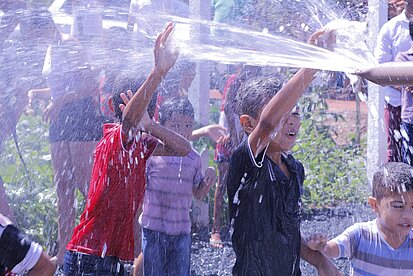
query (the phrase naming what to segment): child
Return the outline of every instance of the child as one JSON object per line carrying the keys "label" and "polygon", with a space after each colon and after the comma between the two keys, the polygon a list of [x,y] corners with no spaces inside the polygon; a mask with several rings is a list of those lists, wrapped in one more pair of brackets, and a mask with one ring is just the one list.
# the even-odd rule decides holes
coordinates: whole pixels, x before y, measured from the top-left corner
{"label": "child", "polygon": [[27,273],[28,276],[34,276],[38,275],[47,276],[53,276],[57,266],[52,262],[50,257],[45,253],[43,251],[41,246],[33,241],[13,225],[11,221],[0,213],[0,275],[10,275],[7,273],[20,274]]}
{"label": "child", "polygon": [[245,134],[239,122],[239,118],[236,113],[235,100],[237,92],[242,83],[248,78],[259,75],[261,71],[261,67],[251,66],[247,65],[243,66],[240,65],[237,69],[237,72],[229,76],[223,90],[223,98],[221,104],[221,112],[220,121],[224,126],[228,127],[228,134],[224,139],[224,137],[216,144],[215,155],[214,159],[217,164],[219,178],[216,187],[214,197],[214,207],[212,233],[211,232],[210,245],[214,248],[223,248],[224,245],[221,239],[221,213],[224,201],[224,194],[226,190],[226,181],[230,158],[234,149],[240,144]]}
{"label": "child", "polygon": [[[159,155],[187,155],[190,150],[190,144],[186,139],[146,119],[144,129],[163,142],[160,142],[148,135],[137,136],[138,127],[150,100],[159,83],[176,61],[177,55],[171,53],[164,47],[173,28],[170,23],[163,33],[158,36],[154,49],[155,65],[152,71],[144,83],[126,105],[122,114],[118,107],[116,115],[122,118],[122,124],[107,124],[104,128],[104,136],[97,146],[95,155],[94,166],[86,205],[79,224],[75,229],[73,236],[67,247],[63,269],[65,275],[84,275],[90,273],[97,273],[101,275],[122,275],[123,271],[122,261],[133,261],[134,251],[133,219],[142,200],[145,184],[145,173],[146,161],[152,153]],[[117,100],[122,95],[116,95],[113,100]]]}
{"label": "child", "polygon": [[[301,204],[300,199],[304,177],[304,169],[301,163],[297,161],[290,155],[286,154],[294,145],[300,125],[300,117],[295,106],[298,100],[314,77],[315,71],[308,69],[301,69],[281,88],[281,82],[266,78],[261,78],[247,81],[239,90],[236,97],[240,116],[240,123],[249,137],[240,144],[233,154],[228,172],[227,185],[229,208],[229,215],[233,226],[232,241],[236,257],[236,261],[233,270],[233,275],[300,275],[300,257],[316,267],[321,275],[334,275],[339,272],[323,255],[308,248],[305,243],[301,243],[300,226],[300,212]],[[314,44],[323,31],[318,31],[311,36],[309,43]]]}
{"label": "child", "polygon": [[[189,213],[193,196],[198,199],[202,199],[209,191],[216,178],[215,170],[210,166],[202,176],[200,155],[196,151],[192,150],[186,157],[162,156],[154,156],[148,161],[147,172],[147,187],[144,198],[143,211],[140,217],[140,222],[142,226],[144,275],[190,275],[190,262],[191,240],[190,236],[191,226]],[[194,118],[194,110],[188,99],[182,97],[169,99],[160,107],[159,112],[160,124],[188,139],[192,139],[192,130]]]}
{"label": "child", "polygon": [[327,242],[323,235],[315,234],[307,241],[307,245],[314,250],[318,250],[329,258],[346,257],[351,260],[351,275],[413,275],[413,269],[413,196],[413,166],[398,162],[390,162],[374,174],[373,181],[372,197],[369,197],[368,203],[377,215],[376,219],[372,221],[354,224],[337,237]]}

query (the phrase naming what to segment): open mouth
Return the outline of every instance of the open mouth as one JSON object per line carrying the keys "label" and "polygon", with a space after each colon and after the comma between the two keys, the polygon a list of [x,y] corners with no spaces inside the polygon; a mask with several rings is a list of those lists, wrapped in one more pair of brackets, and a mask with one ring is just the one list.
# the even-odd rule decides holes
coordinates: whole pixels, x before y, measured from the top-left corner
{"label": "open mouth", "polygon": [[286,134],[291,137],[295,137],[296,136],[296,132],[291,131]]}
{"label": "open mouth", "polygon": [[408,228],[411,229],[412,227],[412,225],[407,223],[404,223],[399,225],[404,228]]}

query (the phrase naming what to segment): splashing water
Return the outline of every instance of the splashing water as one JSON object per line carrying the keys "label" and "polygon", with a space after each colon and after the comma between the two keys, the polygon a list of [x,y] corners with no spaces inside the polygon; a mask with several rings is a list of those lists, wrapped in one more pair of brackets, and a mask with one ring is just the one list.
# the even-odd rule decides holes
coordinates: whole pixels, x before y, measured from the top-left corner
{"label": "splashing water", "polygon": [[[248,27],[236,26],[195,19],[190,19],[158,13],[152,13],[151,18],[157,17],[157,20],[146,19],[153,27],[156,32],[146,32],[142,35],[151,42],[147,44],[133,41],[133,49],[112,48],[108,49],[97,44],[92,44],[88,49],[88,63],[97,68],[115,64],[119,68],[123,70],[136,70],[136,63],[146,73],[152,65],[152,54],[153,42],[159,30],[163,30],[164,22],[169,21],[175,22],[176,26],[171,47],[179,49],[182,58],[197,61],[212,61],[220,63],[232,64],[243,63],[261,66],[306,67],[323,70],[340,71],[351,73],[358,69],[366,69],[374,66],[375,62],[365,40],[366,34],[366,23],[344,20],[336,15],[344,11],[336,7],[331,8],[326,1],[314,0],[305,1],[295,1],[295,8],[298,13],[306,14],[308,22],[300,22],[304,36],[298,40],[287,35],[288,28],[287,24],[277,26],[279,34],[266,28],[262,31],[252,30]],[[324,26],[337,32],[337,42],[332,51],[302,43],[309,35],[310,31]],[[233,203],[239,203],[238,191]],[[222,256],[222,266],[224,266],[225,251],[226,247]],[[102,256],[106,255],[107,248],[105,244]],[[29,80],[34,76],[28,75],[23,77]],[[289,1],[284,1],[284,4],[290,5]],[[138,162],[130,159],[130,163]],[[40,51],[40,49],[33,49],[33,51]],[[18,58],[14,56],[16,64]],[[275,25],[280,22],[274,22]],[[13,56],[12,52],[9,57]]]}
{"label": "splashing water", "polygon": [[[180,50],[181,55],[194,60],[206,60],[230,64],[239,63],[245,63],[250,65],[263,66],[304,67],[317,69],[352,73],[359,69],[368,69],[376,64],[370,51],[359,37],[354,35],[358,33],[362,36],[366,27],[364,23],[341,20],[333,22],[327,26],[337,31],[338,39],[334,52],[278,35],[274,35],[264,32],[256,32],[219,23],[212,23],[208,21],[175,18],[176,25],[171,44],[172,48]],[[200,24],[202,29],[213,29],[222,35],[217,36],[207,32],[202,33],[203,38],[198,43],[191,31],[194,24]],[[353,48],[358,49],[356,53]]]}

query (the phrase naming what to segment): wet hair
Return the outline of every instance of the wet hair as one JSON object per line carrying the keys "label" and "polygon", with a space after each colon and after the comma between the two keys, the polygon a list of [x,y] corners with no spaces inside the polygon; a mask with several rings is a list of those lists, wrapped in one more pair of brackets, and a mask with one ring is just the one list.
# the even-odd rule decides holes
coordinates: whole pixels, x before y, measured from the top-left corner
{"label": "wet hair", "polygon": [[409,22],[409,33],[412,40],[413,40],[413,20],[412,18]]}
{"label": "wet hair", "polygon": [[172,70],[174,72],[180,73],[183,74],[187,73],[189,71],[194,71],[196,67],[196,63],[183,59],[181,59],[177,61]]}
{"label": "wet hair", "polygon": [[407,164],[399,162],[389,162],[373,175],[373,187],[372,192],[374,197],[378,200],[382,199],[384,197],[388,194],[394,192],[408,192],[413,191],[413,167]]}
{"label": "wet hair", "polygon": [[186,60],[178,60],[172,69],[168,73],[164,79],[162,83],[158,88],[159,93],[164,96],[175,97],[179,95],[179,90],[183,87],[180,87],[182,81],[185,75],[190,75],[188,74],[194,73],[196,67],[196,63]]}
{"label": "wet hair", "polygon": [[[122,73],[117,76],[113,84],[112,92],[112,96],[114,108],[115,116],[119,121],[122,121],[122,112],[119,107],[119,105],[124,103],[120,96],[121,92],[126,94],[128,90],[131,90],[134,95],[143,84],[146,80],[146,76],[136,77],[137,73],[126,72],[128,73]],[[152,97],[148,106],[147,110],[151,119],[154,115],[156,104],[157,95],[155,91]]]}
{"label": "wet hair", "polygon": [[277,78],[259,77],[258,78],[250,79],[241,85],[236,96],[236,111],[239,116],[244,115],[248,115],[254,118],[258,118],[259,113],[262,109],[275,94],[281,89],[282,85],[281,81]]}
{"label": "wet hair", "polygon": [[163,103],[159,109],[159,121],[161,125],[165,125],[166,122],[171,118],[174,113],[177,114],[188,116],[194,119],[194,109],[190,101],[185,97],[176,97],[167,100]]}

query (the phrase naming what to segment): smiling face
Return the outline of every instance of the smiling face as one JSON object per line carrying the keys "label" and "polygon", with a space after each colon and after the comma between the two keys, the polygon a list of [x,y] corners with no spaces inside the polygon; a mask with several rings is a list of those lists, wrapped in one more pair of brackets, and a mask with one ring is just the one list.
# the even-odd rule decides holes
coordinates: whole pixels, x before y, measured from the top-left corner
{"label": "smiling face", "polygon": [[270,143],[276,145],[282,152],[289,151],[292,149],[296,141],[299,129],[301,125],[300,112],[297,106],[288,117],[284,123],[280,131],[277,132],[276,136],[272,139]]}
{"label": "smiling face", "polygon": [[378,227],[384,235],[389,244],[395,243],[398,244],[397,242],[402,243],[413,227],[413,192],[406,192],[402,193],[394,192],[389,192],[382,199],[378,200],[370,197],[369,202],[373,209],[377,214]]}
{"label": "smiling face", "polygon": [[[267,152],[286,152],[291,150],[295,144],[300,126],[301,126],[301,120],[299,111],[299,107],[295,107],[285,120],[284,124],[282,126],[279,131],[274,131],[275,135],[271,138],[269,146]],[[263,108],[258,111],[258,117],[254,118],[253,116],[247,115],[241,115],[240,122],[243,127],[245,132],[249,135],[255,128],[258,124],[261,112],[262,112]]]}

